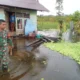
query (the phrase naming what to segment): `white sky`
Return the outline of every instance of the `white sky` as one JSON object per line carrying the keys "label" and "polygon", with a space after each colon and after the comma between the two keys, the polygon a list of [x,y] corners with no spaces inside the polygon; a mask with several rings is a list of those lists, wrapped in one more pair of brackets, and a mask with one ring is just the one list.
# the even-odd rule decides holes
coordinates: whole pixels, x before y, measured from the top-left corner
{"label": "white sky", "polygon": [[[63,0],[63,9],[64,7],[63,13],[66,14],[70,14],[78,10],[80,10],[80,0]],[[56,4],[56,0],[39,0],[39,2],[47,8],[50,12],[39,12],[36,14],[41,15],[39,14],[48,15],[56,15],[56,11],[55,8]]]}

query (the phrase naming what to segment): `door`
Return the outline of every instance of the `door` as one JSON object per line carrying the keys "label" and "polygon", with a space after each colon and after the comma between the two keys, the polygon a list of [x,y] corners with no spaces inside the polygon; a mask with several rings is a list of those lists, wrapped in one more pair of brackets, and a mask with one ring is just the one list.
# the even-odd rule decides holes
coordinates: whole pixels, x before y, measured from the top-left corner
{"label": "door", "polygon": [[21,18],[17,17],[16,20],[16,33],[17,35],[22,34],[24,34],[24,31],[26,23],[27,18]]}

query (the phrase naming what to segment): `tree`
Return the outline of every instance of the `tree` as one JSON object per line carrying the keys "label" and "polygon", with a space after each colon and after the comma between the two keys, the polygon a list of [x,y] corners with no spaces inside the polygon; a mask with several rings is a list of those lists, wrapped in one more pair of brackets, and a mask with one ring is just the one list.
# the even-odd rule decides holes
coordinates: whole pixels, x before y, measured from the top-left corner
{"label": "tree", "polygon": [[71,20],[72,22],[73,15],[71,14],[69,15],[65,15],[64,20],[69,23]]}
{"label": "tree", "polygon": [[63,12],[62,14],[63,8],[63,4],[62,6],[63,0],[56,0],[56,6],[57,14],[59,17],[59,21],[58,19],[59,25],[60,35],[62,38],[63,28],[63,18],[62,20]]}
{"label": "tree", "polygon": [[72,20],[76,22],[80,20],[80,12],[79,11],[75,11],[73,14]]}
{"label": "tree", "polygon": [[56,0],[56,10],[59,10],[57,12],[58,16],[59,16],[63,15],[62,10],[63,12],[63,4],[62,6],[63,0]]}

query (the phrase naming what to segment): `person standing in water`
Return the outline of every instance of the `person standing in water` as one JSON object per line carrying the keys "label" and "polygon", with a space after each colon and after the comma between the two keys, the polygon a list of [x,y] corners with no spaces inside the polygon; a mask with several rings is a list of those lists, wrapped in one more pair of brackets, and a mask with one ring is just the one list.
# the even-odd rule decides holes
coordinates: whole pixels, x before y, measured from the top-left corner
{"label": "person standing in water", "polygon": [[8,46],[12,48],[13,46],[12,39],[11,41],[10,34],[7,32],[6,27],[6,21],[1,19],[0,20],[0,62],[2,69],[2,71],[8,71],[8,67],[9,59],[8,61],[9,57],[9,53],[8,55],[9,49],[8,51]]}

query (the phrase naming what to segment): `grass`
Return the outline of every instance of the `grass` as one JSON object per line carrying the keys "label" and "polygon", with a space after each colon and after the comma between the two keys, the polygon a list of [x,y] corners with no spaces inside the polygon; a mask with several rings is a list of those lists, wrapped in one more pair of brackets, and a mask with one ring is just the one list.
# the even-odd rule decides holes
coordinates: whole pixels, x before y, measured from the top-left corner
{"label": "grass", "polygon": [[54,43],[50,42],[52,43],[45,43],[44,45],[50,49],[58,52],[66,56],[68,56],[73,59],[79,64],[80,64],[80,42],[74,43],[60,42],[62,43]]}
{"label": "grass", "polygon": [[58,22],[52,22],[46,21],[48,22],[38,22],[38,30],[46,30],[53,29],[57,29],[58,27]]}
{"label": "grass", "polygon": [[[38,21],[38,30],[41,30],[39,31],[44,30],[55,29],[59,29],[59,23],[57,22],[47,21],[45,21],[41,22],[43,21]],[[64,23],[66,24],[62,26],[66,26],[66,29],[70,28],[69,27],[69,23]]]}

